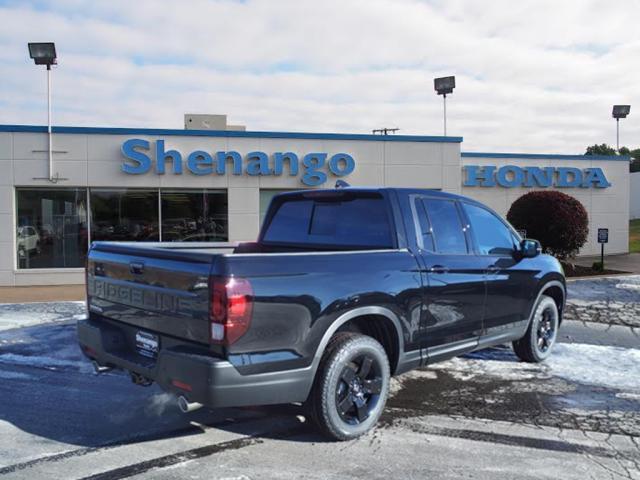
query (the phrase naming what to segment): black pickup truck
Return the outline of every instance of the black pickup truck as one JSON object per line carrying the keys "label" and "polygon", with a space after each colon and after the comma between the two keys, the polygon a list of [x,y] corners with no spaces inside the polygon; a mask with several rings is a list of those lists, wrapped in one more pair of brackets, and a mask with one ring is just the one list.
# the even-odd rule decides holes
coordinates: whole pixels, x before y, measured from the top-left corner
{"label": "black pickup truck", "polygon": [[87,263],[88,317],[78,323],[79,344],[99,373],[115,367],[129,371],[134,382],[145,386],[155,381],[164,389],[176,393],[182,411],[206,408],[304,402],[323,433],[342,441],[362,434],[376,424],[387,399],[390,377],[424,365],[492,345],[513,342],[515,352],[523,361],[540,362],[550,354],[561,321],[566,292],[562,268],[554,258],[540,253],[540,243],[521,238],[511,226],[491,210],[470,198],[429,190],[382,188],[342,188],[280,194],[272,200],[257,242],[236,244],[140,243],[94,242]]}

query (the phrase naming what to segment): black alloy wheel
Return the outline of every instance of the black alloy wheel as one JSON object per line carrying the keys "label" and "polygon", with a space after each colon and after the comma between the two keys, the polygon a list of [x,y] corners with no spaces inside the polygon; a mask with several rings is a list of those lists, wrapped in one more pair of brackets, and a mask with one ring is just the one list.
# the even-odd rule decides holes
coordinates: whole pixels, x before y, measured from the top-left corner
{"label": "black alloy wheel", "polygon": [[326,436],[341,441],[354,439],[366,433],[374,427],[383,411],[389,393],[390,377],[390,366],[386,351],[376,339],[359,333],[346,331],[336,333],[331,339],[324,352],[316,373],[314,384],[306,404],[310,418]]}
{"label": "black alloy wheel", "polygon": [[542,312],[542,317],[539,322],[537,332],[537,346],[540,351],[544,353],[552,346],[555,339],[556,323],[552,310],[548,308]]}
{"label": "black alloy wheel", "polygon": [[541,295],[536,304],[526,332],[522,338],[513,342],[514,351],[519,358],[524,361],[537,363],[543,361],[549,356],[556,341],[560,324],[560,316],[558,306],[553,298],[545,295]]}
{"label": "black alloy wheel", "polygon": [[341,418],[346,422],[353,425],[361,423],[368,419],[371,413],[376,407],[379,400],[383,382],[381,368],[378,362],[370,355],[365,354],[355,359],[345,366],[340,376],[340,382],[336,391],[336,408]]}

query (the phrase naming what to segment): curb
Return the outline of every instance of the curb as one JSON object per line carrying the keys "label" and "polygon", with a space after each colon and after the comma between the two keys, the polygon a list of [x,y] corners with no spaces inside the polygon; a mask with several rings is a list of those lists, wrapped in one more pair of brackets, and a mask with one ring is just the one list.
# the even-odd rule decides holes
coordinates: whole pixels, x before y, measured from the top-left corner
{"label": "curb", "polygon": [[596,275],[591,276],[573,277],[566,277],[566,281],[569,282],[584,280],[599,279],[615,278],[624,277],[640,277],[640,274],[634,273],[617,273],[619,274]]}

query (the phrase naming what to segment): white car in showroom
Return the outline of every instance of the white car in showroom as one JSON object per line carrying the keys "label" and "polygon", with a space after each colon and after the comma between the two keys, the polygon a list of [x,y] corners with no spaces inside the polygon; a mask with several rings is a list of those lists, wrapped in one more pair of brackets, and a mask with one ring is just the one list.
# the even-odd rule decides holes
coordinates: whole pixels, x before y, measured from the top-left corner
{"label": "white car in showroom", "polygon": [[17,228],[17,249],[20,256],[24,256],[28,253],[34,252],[39,255],[40,251],[40,236],[37,230],[32,226],[23,226]]}

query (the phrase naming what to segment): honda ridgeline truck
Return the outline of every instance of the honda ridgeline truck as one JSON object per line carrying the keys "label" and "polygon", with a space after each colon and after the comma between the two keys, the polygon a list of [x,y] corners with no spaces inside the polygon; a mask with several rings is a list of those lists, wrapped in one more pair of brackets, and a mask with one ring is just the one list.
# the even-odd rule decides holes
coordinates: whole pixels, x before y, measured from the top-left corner
{"label": "honda ridgeline truck", "polygon": [[88,317],[78,323],[79,344],[99,372],[115,368],[127,370],[136,384],[147,385],[153,382],[177,395],[181,410],[303,402],[321,431],[338,440],[354,439],[376,424],[388,397],[390,376],[492,345],[512,342],[516,355],[526,362],[540,362],[549,355],[558,333],[567,292],[561,266],[555,258],[541,253],[539,242],[522,238],[505,220],[477,201],[451,194],[427,190],[383,188],[340,188],[280,194],[272,200],[257,242],[236,244],[142,243],[93,242],[87,264]]}

